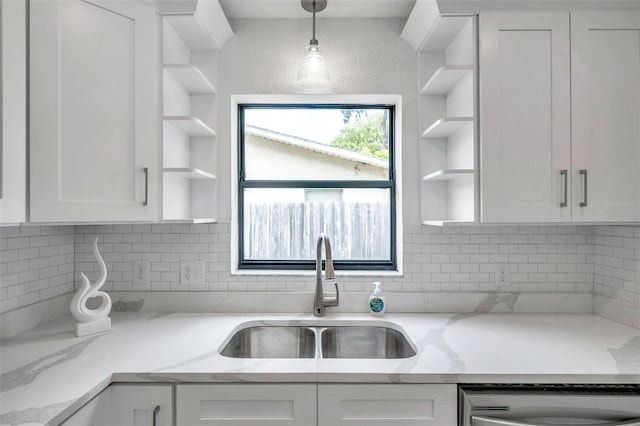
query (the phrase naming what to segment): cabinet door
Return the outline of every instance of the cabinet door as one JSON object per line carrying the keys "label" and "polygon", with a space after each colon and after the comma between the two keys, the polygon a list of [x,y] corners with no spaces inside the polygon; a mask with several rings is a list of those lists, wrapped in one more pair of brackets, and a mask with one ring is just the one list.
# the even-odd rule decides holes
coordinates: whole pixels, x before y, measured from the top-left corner
{"label": "cabinet door", "polygon": [[111,385],[63,423],[63,426],[155,426],[171,426],[173,417],[171,385],[156,386],[150,386],[142,385]]}
{"label": "cabinet door", "polygon": [[281,426],[285,424],[293,426],[316,426],[316,383],[312,384],[225,384],[203,385],[178,385],[177,390],[177,424],[183,426],[211,425],[220,426]]}
{"label": "cabinet door", "polygon": [[[589,12],[573,13],[571,17],[572,61],[572,135],[574,192],[573,221],[640,221],[640,12],[634,11],[619,12]],[[579,173],[585,169],[586,175]]]}
{"label": "cabinet door", "polygon": [[2,93],[0,107],[0,224],[17,224],[25,221],[26,217],[26,54],[27,50],[26,41],[26,2],[22,0],[0,2],[0,93]]}
{"label": "cabinet door", "polygon": [[429,425],[438,426],[457,426],[457,392],[456,385],[394,384],[318,384],[318,426],[425,426]]}
{"label": "cabinet door", "polygon": [[157,193],[155,176],[159,175],[156,145],[161,138],[160,19],[151,6],[142,2],[65,0],[32,2],[30,8],[30,217],[33,222],[143,221],[155,219],[159,200],[150,196]]}
{"label": "cabinet door", "polygon": [[571,173],[563,174],[570,169],[570,151],[569,14],[565,12],[545,13],[486,13],[480,15],[480,38],[481,202],[482,222],[561,222],[571,220],[570,203],[565,196],[570,197]]}

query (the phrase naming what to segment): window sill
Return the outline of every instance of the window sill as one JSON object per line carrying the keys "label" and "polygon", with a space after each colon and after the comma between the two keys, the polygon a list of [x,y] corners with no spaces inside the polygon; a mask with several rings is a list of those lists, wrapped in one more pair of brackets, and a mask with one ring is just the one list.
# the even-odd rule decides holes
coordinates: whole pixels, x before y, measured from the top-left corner
{"label": "window sill", "polygon": [[[295,270],[269,270],[247,269],[237,269],[231,271],[231,276],[277,276],[300,277],[312,277],[316,274],[315,270],[307,270],[303,271]],[[394,270],[396,271],[373,270],[369,271],[353,270],[339,270],[334,273],[339,280],[342,277],[402,277],[405,275],[400,271]]]}

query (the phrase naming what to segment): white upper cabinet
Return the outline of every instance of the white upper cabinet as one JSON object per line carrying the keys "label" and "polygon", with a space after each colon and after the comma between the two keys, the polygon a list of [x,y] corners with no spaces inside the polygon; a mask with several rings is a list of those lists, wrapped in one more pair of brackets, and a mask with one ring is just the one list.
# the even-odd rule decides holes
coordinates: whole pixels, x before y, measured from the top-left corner
{"label": "white upper cabinet", "polygon": [[564,12],[528,13],[484,13],[480,15],[480,102],[481,136],[480,141],[481,163],[481,221],[486,222],[561,222],[571,221],[570,192],[565,190],[571,186],[570,79],[569,13]]}
{"label": "white upper cabinet", "polygon": [[0,108],[0,224],[18,224],[24,222],[26,218],[26,54],[27,50],[26,41],[26,2],[22,0],[4,1],[0,3],[1,58],[0,63],[0,92],[2,96]]}
{"label": "white upper cabinet", "polygon": [[573,220],[592,222],[598,221],[617,222],[640,221],[640,12],[587,12],[573,13],[571,22],[572,128],[573,166],[572,177],[575,182],[573,193]]}
{"label": "white upper cabinet", "polygon": [[87,222],[150,221],[159,219],[159,191],[160,163],[157,145],[161,139],[161,19],[151,6],[142,2],[65,0],[32,2],[30,9],[30,216],[31,222]]}
{"label": "white upper cabinet", "polygon": [[482,222],[640,222],[640,55],[640,11],[593,11],[589,12],[515,13],[482,13],[480,18],[482,217]]}

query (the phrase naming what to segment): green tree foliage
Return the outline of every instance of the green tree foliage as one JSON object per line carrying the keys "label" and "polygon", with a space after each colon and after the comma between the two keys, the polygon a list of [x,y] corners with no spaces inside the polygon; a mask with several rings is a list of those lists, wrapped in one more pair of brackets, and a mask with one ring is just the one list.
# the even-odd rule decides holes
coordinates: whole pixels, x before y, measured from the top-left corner
{"label": "green tree foliage", "polygon": [[386,141],[384,117],[379,115],[365,115],[357,114],[355,120],[352,118],[342,129],[340,134],[332,141],[332,145],[341,148],[360,153],[365,155],[387,160],[389,155]]}

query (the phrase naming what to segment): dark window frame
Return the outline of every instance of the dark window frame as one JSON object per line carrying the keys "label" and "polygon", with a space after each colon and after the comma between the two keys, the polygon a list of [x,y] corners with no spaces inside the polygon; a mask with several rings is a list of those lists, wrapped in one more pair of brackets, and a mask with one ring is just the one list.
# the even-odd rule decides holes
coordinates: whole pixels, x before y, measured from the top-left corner
{"label": "dark window frame", "polygon": [[[237,164],[238,238],[238,270],[315,270],[315,260],[251,259],[244,259],[244,189],[252,188],[372,188],[389,189],[390,203],[390,260],[346,260],[332,259],[335,270],[372,271],[384,271],[397,270],[397,233],[396,186],[395,153],[396,104],[358,104],[282,103],[239,103],[237,112],[238,116],[237,139]],[[245,109],[276,109],[380,109],[389,111],[389,171],[387,180],[315,180],[311,181],[295,180],[245,180],[244,128],[245,124]]]}

